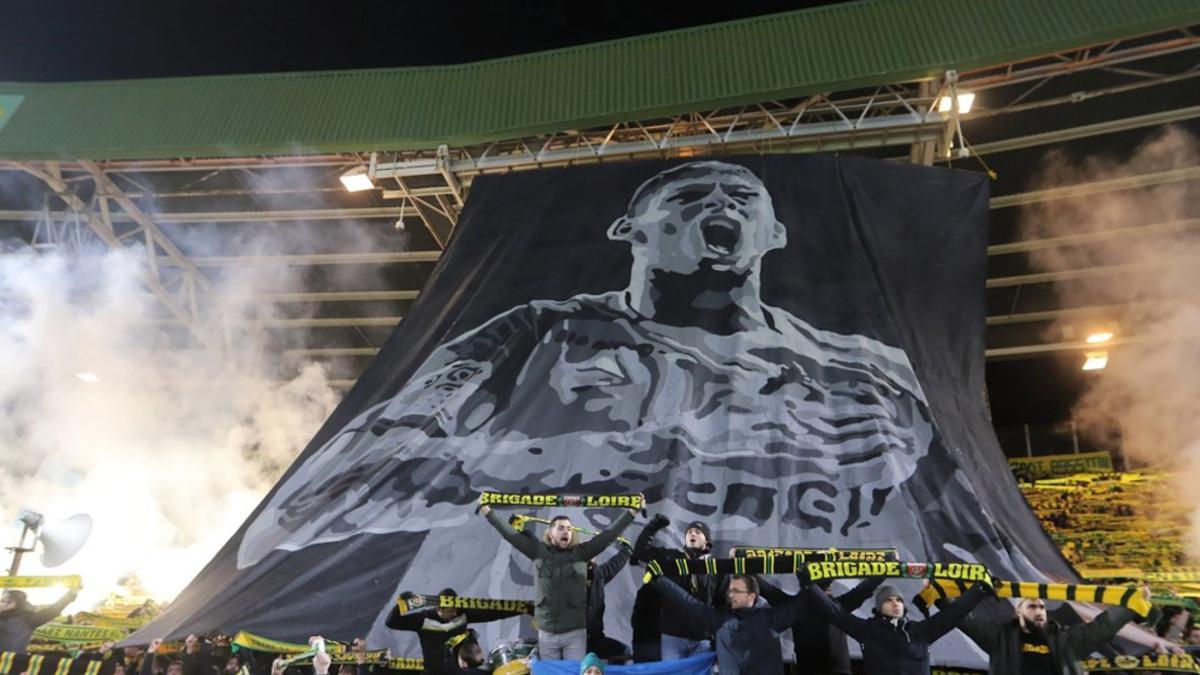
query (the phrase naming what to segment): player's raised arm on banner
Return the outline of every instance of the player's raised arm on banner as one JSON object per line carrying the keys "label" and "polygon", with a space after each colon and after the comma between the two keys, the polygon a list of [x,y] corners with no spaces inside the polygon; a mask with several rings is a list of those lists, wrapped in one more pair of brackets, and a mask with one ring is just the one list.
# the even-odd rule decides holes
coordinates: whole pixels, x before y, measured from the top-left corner
{"label": "player's raised arm on banner", "polygon": [[485,518],[500,534],[506,540],[518,551],[530,559],[535,558],[538,552],[539,544],[535,539],[513,529],[502,515],[487,505],[480,506],[480,512]]}

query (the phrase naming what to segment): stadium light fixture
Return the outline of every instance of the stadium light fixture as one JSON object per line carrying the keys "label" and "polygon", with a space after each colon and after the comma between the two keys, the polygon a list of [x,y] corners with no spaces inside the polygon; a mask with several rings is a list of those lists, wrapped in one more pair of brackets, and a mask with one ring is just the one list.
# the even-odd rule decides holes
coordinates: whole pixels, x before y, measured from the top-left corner
{"label": "stadium light fixture", "polygon": [[373,189],[375,186],[367,172],[363,167],[355,167],[340,176],[340,181],[348,192],[358,192]]}
{"label": "stadium light fixture", "polygon": [[1088,335],[1085,340],[1087,344],[1101,344],[1109,342],[1115,335],[1110,331],[1098,331]]}
{"label": "stadium light fixture", "polygon": [[1081,369],[1085,371],[1101,370],[1106,367],[1108,360],[1108,353],[1105,351],[1086,352],[1085,361]]}
{"label": "stadium light fixture", "polygon": [[[975,94],[971,92],[961,92],[957,96],[959,114],[965,114],[969,113],[973,105],[975,98]],[[936,106],[939,113],[947,113],[951,112],[952,104],[952,99],[948,96],[943,96],[938,99]]]}

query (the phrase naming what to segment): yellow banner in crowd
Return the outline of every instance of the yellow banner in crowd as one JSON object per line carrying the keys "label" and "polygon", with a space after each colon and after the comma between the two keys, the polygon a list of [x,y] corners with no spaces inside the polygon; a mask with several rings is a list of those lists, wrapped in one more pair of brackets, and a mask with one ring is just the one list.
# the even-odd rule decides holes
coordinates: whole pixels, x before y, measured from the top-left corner
{"label": "yellow banner in crowd", "polygon": [[1022,479],[1038,479],[1054,476],[1063,476],[1080,473],[1105,473],[1114,471],[1110,455],[1106,452],[1092,452],[1094,453],[1070,454],[1023,458],[1012,458],[1008,460],[1011,469]]}
{"label": "yellow banner in crowd", "polygon": [[0,576],[0,588],[33,588],[62,587],[77,590],[82,587],[82,578],[78,575],[64,575],[62,576]]}
{"label": "yellow banner in crowd", "polygon": [[118,628],[49,623],[36,628],[33,633],[33,639],[63,643],[102,642],[109,640],[118,640],[126,636],[126,631]]}
{"label": "yellow banner in crowd", "polygon": [[1166,672],[1187,672],[1200,673],[1200,666],[1190,654],[1160,654],[1152,653],[1139,656],[1119,655],[1112,658],[1100,658],[1088,659],[1080,662],[1081,668],[1087,672],[1151,671]]}
{"label": "yellow banner in crowd", "polygon": [[[1125,586],[1077,585],[1072,584],[1021,582],[994,580],[993,586],[998,597],[1007,598],[1038,598],[1050,600],[1090,602],[1102,604],[1123,606],[1144,617],[1151,611],[1151,605],[1139,587]],[[940,598],[956,598],[965,591],[965,587],[957,582],[933,578],[917,597],[929,608]]]}
{"label": "yellow banner in crowd", "polygon": [[80,624],[87,625],[127,629],[134,629],[139,628],[149,622],[150,617],[113,617],[87,612],[80,612],[73,615],[75,621]]}
{"label": "yellow banner in crowd", "polygon": [[[282,654],[297,654],[309,651],[312,647],[307,644],[292,643],[274,640],[243,631],[239,631],[231,640],[231,644],[246,649]],[[340,654],[346,651],[346,645],[326,639],[326,651],[330,654]]]}
{"label": "yellow banner in crowd", "polygon": [[395,670],[409,670],[424,671],[424,664],[422,658],[395,658],[387,660],[387,668]]}
{"label": "yellow banner in crowd", "polygon": [[1185,566],[1179,567],[1166,568],[1154,571],[1145,572],[1143,578],[1147,583],[1174,582],[1193,583],[1200,582],[1200,566]]}
{"label": "yellow banner in crowd", "polygon": [[881,562],[898,560],[898,553],[896,549],[838,549],[834,548],[824,549],[785,547],[736,546],[733,550],[734,556],[756,557],[761,558],[789,555],[795,555],[802,556],[806,562],[819,561],[858,561]]}

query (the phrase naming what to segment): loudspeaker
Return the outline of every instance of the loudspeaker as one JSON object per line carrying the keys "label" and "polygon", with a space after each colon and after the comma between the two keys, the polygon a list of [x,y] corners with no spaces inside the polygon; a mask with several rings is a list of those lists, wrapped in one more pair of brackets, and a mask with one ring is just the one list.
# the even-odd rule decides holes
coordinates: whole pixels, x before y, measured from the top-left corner
{"label": "loudspeaker", "polygon": [[42,565],[51,568],[63,564],[80,550],[90,535],[93,523],[91,517],[85,514],[77,514],[63,520],[43,520],[38,535],[43,549],[41,560]]}

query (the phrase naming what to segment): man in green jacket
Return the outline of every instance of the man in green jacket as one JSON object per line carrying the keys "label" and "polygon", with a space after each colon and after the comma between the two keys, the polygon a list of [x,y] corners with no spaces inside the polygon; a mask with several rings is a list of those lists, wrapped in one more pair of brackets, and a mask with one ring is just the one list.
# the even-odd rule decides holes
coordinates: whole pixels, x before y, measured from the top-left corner
{"label": "man in green jacket", "polygon": [[485,505],[480,510],[490,524],[518,551],[534,561],[535,583],[535,620],[538,630],[538,656],[545,660],[582,660],[586,652],[587,561],[601,553],[632,522],[636,509],[624,510],[608,528],[587,542],[580,543],[568,517],[560,515],[552,518],[541,542],[514,530],[503,517]]}
{"label": "man in green jacket", "polygon": [[[1002,623],[996,623],[971,616],[959,624],[959,629],[980,646],[990,657],[989,671],[990,675],[1082,675],[1077,662],[1109,643],[1126,623],[1139,617],[1136,613],[1123,607],[1113,607],[1095,617],[1093,621],[1065,627],[1048,618],[1044,600],[1026,597],[1017,604],[1015,619]],[[1149,588],[1144,588],[1143,592],[1149,600]]]}

